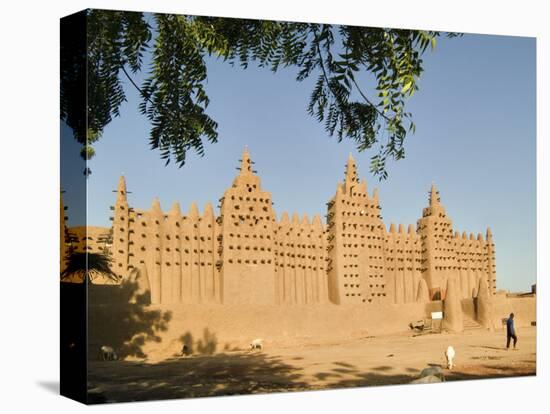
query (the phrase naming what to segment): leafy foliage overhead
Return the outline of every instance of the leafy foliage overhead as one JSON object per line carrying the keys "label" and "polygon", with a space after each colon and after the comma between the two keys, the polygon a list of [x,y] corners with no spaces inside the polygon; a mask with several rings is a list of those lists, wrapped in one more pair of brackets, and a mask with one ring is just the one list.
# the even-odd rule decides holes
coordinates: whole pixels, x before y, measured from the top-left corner
{"label": "leafy foliage overhead", "polygon": [[[307,109],[308,113],[323,124],[327,133],[340,141],[345,138],[353,140],[359,151],[377,148],[371,160],[371,171],[382,179],[387,177],[386,160],[404,158],[404,138],[415,129],[411,114],[405,110],[405,102],[418,88],[418,81],[423,69],[421,57],[428,47],[434,48],[439,32],[300,23],[159,14],[147,15],[142,13],[89,10],[87,14],[88,28],[87,70],[88,86],[87,128],[81,128],[79,116],[75,112],[76,91],[73,82],[85,61],[62,52],[61,117],[75,132],[75,139],[83,145],[82,156],[89,160],[94,154],[93,145],[100,137],[106,125],[119,114],[121,105],[126,99],[122,82],[129,80],[139,91],[141,98],[139,109],[151,122],[150,147],[159,150],[167,165],[172,159],[180,166],[184,165],[187,152],[191,150],[204,155],[204,141],[217,142],[217,124],[206,112],[209,102],[205,87],[207,72],[205,57],[216,57],[245,70],[252,62],[274,72],[291,66],[297,70],[296,81],[315,78]],[[147,70],[145,80],[139,85],[133,80],[133,74]],[[143,55],[151,52],[151,62],[144,66]],[[365,89],[365,83],[371,83],[372,87]]]}

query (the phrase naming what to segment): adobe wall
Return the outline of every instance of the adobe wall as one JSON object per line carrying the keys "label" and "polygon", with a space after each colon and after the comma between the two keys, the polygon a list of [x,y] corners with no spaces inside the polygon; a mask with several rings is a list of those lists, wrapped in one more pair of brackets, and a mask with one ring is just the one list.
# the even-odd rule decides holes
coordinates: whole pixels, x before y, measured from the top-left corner
{"label": "adobe wall", "polygon": [[[69,252],[73,251],[77,253],[102,253],[109,249],[108,241],[110,238],[109,234],[110,229],[105,227],[91,226],[75,226],[73,227],[64,227],[62,230],[64,247],[61,252],[65,257]],[[96,284],[103,284],[112,285],[119,283],[104,275],[94,273],[91,277],[91,283]],[[83,275],[70,274],[63,278],[63,282],[68,283],[83,283]],[[62,264],[61,273],[67,266],[67,260],[62,260]]]}
{"label": "adobe wall", "polygon": [[393,305],[366,308],[362,306],[329,304],[304,306],[299,305],[286,307],[252,305],[208,306],[187,306],[179,308],[160,307],[159,309],[170,309],[173,313],[173,318],[169,329],[175,332],[184,329],[201,332],[206,327],[228,341],[248,341],[256,337],[276,340],[282,343],[307,338],[337,339],[402,332],[409,330],[408,323],[415,319],[420,319],[426,317],[426,306],[421,304]]}
{"label": "adobe wall", "polygon": [[101,252],[106,248],[105,244],[109,237],[110,228],[95,226],[76,226],[66,229],[66,240],[76,252],[86,252],[97,253]]}
{"label": "adobe wall", "polygon": [[206,204],[203,214],[193,202],[187,214],[182,214],[176,202],[168,213],[162,211],[159,200],[154,200],[150,210],[137,210],[128,205],[125,179],[120,177],[114,209],[112,232],[113,269],[122,279],[139,267],[145,268],[151,290],[152,304],[181,303],[190,304],[207,303],[281,305],[333,303],[338,304],[393,304],[414,303],[419,300],[419,290],[422,285],[422,301],[444,299],[447,280],[451,278],[456,281],[460,299],[476,297],[480,279],[486,279],[489,291],[495,294],[496,278],[492,236],[488,228],[486,237],[454,233],[452,223],[440,201],[437,189],[432,184],[428,207],[424,208],[416,227],[391,224],[388,231],[382,220],[377,189],[369,197],[366,182],[358,178],[356,166],[351,154],[347,162],[344,181],[338,183],[335,196],[327,203],[326,227],[318,215],[311,220],[295,213],[290,221],[286,212],[278,222],[274,211],[271,193],[262,189],[260,179],[252,167],[253,163],[246,149],[242,155],[240,171],[220,200],[219,216],[215,215],[211,204]]}
{"label": "adobe wall", "polygon": [[[515,327],[522,327],[531,326],[532,322],[536,321],[536,296],[516,297],[497,296],[492,298],[492,313],[494,326],[498,329],[502,329],[502,319],[507,318],[510,313],[514,313]],[[461,300],[463,314],[474,320],[477,320],[475,299],[471,298]]]}
{"label": "adobe wall", "polygon": [[126,275],[133,270],[145,266],[150,282],[153,303],[219,303],[221,295],[220,276],[216,266],[219,259],[219,253],[216,249],[216,240],[220,232],[219,226],[214,217],[211,205],[207,204],[201,216],[196,205],[192,204],[187,215],[181,215],[179,204],[175,203],[169,213],[165,214],[162,210],[158,200],[154,200],[150,210],[129,209],[127,226],[117,227],[121,216],[116,213],[113,228],[119,228],[119,233],[113,236],[113,250],[115,257],[115,271]]}
{"label": "adobe wall", "polygon": [[531,326],[531,323],[536,321],[536,296],[535,296],[519,297],[501,297],[494,299],[494,308],[493,312],[495,319],[495,326],[502,326],[501,321],[502,318],[507,318],[510,313],[514,313],[515,327],[522,327]]}
{"label": "adobe wall", "polygon": [[[428,305],[416,304],[375,306],[353,305],[301,305],[287,306],[207,304],[201,305],[152,305],[139,310],[138,315],[171,315],[165,325],[167,330],[155,332],[160,341],[155,340],[145,341],[142,347],[143,352],[152,358],[167,358],[180,351],[182,347],[181,338],[186,334],[198,340],[203,339],[206,330],[216,338],[219,353],[225,346],[231,349],[236,348],[246,348],[252,339],[259,338],[264,339],[266,348],[273,344],[279,346],[296,345],[319,341],[343,341],[353,338],[381,335],[409,331],[408,324],[412,321],[425,318],[434,307],[434,303]],[[119,314],[124,314],[124,307],[113,305],[89,305],[89,318],[90,343],[93,348],[106,344],[116,344],[124,334],[123,330],[112,318]]]}
{"label": "adobe wall", "polygon": [[496,291],[495,288],[496,280],[494,266],[494,246],[489,229],[485,241],[480,233],[477,238],[471,233],[468,237],[464,231],[461,236],[457,231],[454,236],[453,244],[456,260],[456,275],[458,279],[462,298],[469,298],[477,296],[477,288],[479,285],[479,280],[482,278],[486,279],[489,288],[489,292],[494,296]]}
{"label": "adobe wall", "polygon": [[397,232],[394,224],[392,223],[386,236],[385,245],[385,271],[388,276],[387,279],[392,282],[388,290],[391,294],[391,300],[396,304],[416,302],[418,293],[419,282],[422,277],[421,269],[422,246],[420,236],[415,233],[413,228],[410,224],[406,233],[403,224],[400,224]]}
{"label": "adobe wall", "polygon": [[282,305],[303,304],[319,304],[328,303],[328,282],[326,270],[326,233],[318,215],[310,222],[306,215],[300,222],[298,215],[294,214],[291,222],[286,211],[276,227],[274,244],[275,258],[275,275],[277,303]]}
{"label": "adobe wall", "polygon": [[469,318],[475,321],[477,317],[476,310],[476,305],[475,300],[476,299],[472,298],[461,299],[461,305],[463,314]]}
{"label": "adobe wall", "polygon": [[[121,349],[138,349],[151,358],[168,358],[181,350],[183,336],[191,337],[197,343],[215,339],[217,353],[225,348],[245,348],[253,338],[265,339],[266,345],[288,346],[327,341],[343,341],[354,338],[409,332],[409,322],[431,317],[430,313],[444,310],[442,301],[432,301],[425,303],[353,305],[317,304],[287,306],[247,304],[184,304],[146,305],[146,300],[135,298],[135,292],[142,292],[131,282],[120,286],[93,285],[89,289],[89,320],[90,346],[94,349],[104,344],[109,344]],[[502,330],[501,319],[514,312],[519,336],[523,327],[530,326],[536,319],[536,297],[500,297],[493,300],[494,326]],[[463,314],[476,321],[475,300],[464,298],[461,302]],[[130,345],[125,345],[131,338]]]}

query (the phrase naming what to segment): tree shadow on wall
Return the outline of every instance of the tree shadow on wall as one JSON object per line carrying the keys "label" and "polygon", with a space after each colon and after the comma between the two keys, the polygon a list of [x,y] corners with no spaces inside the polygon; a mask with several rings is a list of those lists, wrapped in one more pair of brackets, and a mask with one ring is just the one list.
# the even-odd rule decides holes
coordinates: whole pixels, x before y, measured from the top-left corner
{"label": "tree shadow on wall", "polygon": [[121,359],[128,357],[147,358],[143,348],[147,342],[160,342],[161,338],[158,333],[165,332],[172,317],[172,312],[149,308],[150,292],[141,292],[136,281],[126,280],[119,286],[99,285],[89,285],[88,296],[89,301],[88,312],[88,319],[90,359],[98,359],[100,346],[107,345],[113,347]]}
{"label": "tree shadow on wall", "polygon": [[[203,331],[203,337],[195,341],[191,332],[187,332],[180,336],[179,340],[181,343],[181,355],[186,356],[198,354],[201,355],[211,355],[215,353],[218,347],[218,343],[217,336],[213,333],[206,327]],[[224,349],[227,350],[227,347]]]}

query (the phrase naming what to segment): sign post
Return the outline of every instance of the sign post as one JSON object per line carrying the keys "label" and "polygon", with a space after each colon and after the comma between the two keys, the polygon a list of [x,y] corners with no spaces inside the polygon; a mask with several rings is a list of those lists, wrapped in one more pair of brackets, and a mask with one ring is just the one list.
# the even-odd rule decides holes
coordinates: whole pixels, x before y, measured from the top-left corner
{"label": "sign post", "polygon": [[[431,312],[432,323],[432,325],[434,321],[438,321],[437,324],[439,327],[439,332],[440,334],[442,330],[442,326],[443,312],[441,311],[437,312]],[[433,326],[433,327],[435,331],[435,326]]]}

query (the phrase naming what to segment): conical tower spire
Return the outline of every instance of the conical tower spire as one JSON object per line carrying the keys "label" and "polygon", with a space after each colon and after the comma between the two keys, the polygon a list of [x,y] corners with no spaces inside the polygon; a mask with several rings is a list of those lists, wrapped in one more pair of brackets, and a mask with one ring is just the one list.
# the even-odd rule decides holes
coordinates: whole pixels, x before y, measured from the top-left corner
{"label": "conical tower spire", "polygon": [[261,187],[260,178],[256,174],[252,166],[255,163],[250,159],[250,155],[247,147],[245,147],[242,154],[240,161],[240,167],[237,167],[239,173],[233,181],[233,188],[241,188],[245,187],[249,192],[251,187],[261,191]]}
{"label": "conical tower spire", "polygon": [[350,151],[348,158],[348,160],[346,166],[345,184],[348,185],[353,185],[354,183],[358,183],[356,165],[352,155]]}
{"label": "conical tower spire", "polygon": [[288,225],[290,223],[289,216],[287,212],[283,212],[280,223],[282,225]]}
{"label": "conical tower spire", "polygon": [[245,174],[252,173],[252,169],[250,157],[248,149],[248,147],[245,147],[244,151],[243,151],[241,159],[240,172],[241,175]]}
{"label": "conical tower spire", "polygon": [[322,223],[321,218],[319,214],[316,214],[313,218],[312,223],[314,227],[318,229],[322,229]]}
{"label": "conical tower spire", "polygon": [[121,195],[126,195],[126,183],[124,175],[121,175],[119,179],[117,189],[117,193]]}
{"label": "conical tower spire", "polygon": [[209,201],[205,206],[203,214],[204,219],[205,218],[213,218],[214,216],[213,208],[211,203]]}
{"label": "conical tower spire", "polygon": [[170,211],[169,214],[173,216],[178,218],[181,217],[181,208],[179,202],[174,202]]}
{"label": "conical tower spire", "polygon": [[197,205],[195,201],[193,201],[189,207],[188,216],[194,219],[198,219],[199,215],[199,211]]}
{"label": "conical tower spire", "polygon": [[161,213],[162,211],[159,199],[158,197],[155,197],[152,202],[151,210],[155,212],[157,212]]}
{"label": "conical tower spire", "polygon": [[117,198],[116,200],[117,204],[121,204],[119,203],[126,204],[127,202],[127,196],[126,183],[124,175],[121,175],[119,179],[116,192],[117,192]]}
{"label": "conical tower spire", "polygon": [[440,202],[439,193],[434,183],[433,182],[431,188],[430,193],[430,197],[429,201],[430,203],[430,207],[440,206]]}

